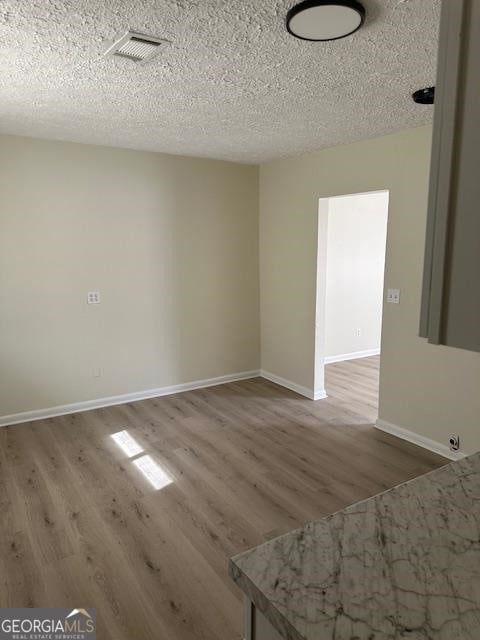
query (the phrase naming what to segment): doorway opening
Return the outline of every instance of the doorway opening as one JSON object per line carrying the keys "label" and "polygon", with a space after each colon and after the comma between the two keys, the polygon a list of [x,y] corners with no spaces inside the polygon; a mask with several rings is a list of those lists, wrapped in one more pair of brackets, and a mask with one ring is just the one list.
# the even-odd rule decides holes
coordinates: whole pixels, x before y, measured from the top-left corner
{"label": "doorway opening", "polygon": [[315,383],[316,397],[322,397],[321,390],[343,402],[372,421],[376,420],[378,413],[378,397],[385,260],[386,250],[389,194],[388,190],[328,197],[319,199],[317,255],[317,288],[315,342]]}

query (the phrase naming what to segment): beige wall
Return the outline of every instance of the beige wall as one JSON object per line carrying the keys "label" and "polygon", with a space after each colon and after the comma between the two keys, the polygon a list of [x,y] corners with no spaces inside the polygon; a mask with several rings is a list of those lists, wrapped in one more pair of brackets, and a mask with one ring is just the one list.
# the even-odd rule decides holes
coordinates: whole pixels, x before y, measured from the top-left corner
{"label": "beige wall", "polygon": [[[401,305],[384,305],[380,399],[381,419],[443,443],[452,431],[460,434],[464,451],[480,449],[479,354],[431,345],[417,337],[431,131],[426,127],[266,164],[260,167],[260,193],[257,168],[229,163],[12,137],[0,137],[0,416],[256,369],[259,365],[259,315],[258,258],[260,254],[261,368],[306,389],[315,390],[315,334],[318,198],[377,190],[390,189],[385,287],[401,288]],[[86,305],[86,292],[100,289],[102,304]],[[260,251],[258,245],[258,201],[260,205]],[[317,379],[317,391],[324,381]]]}
{"label": "beige wall", "polygon": [[382,340],[382,365],[380,391],[380,419],[445,444],[450,433],[460,433],[462,450],[471,451],[480,449],[480,396],[478,389],[480,378],[480,354],[432,345],[418,337],[418,329],[429,168],[431,127],[422,127],[400,133],[265,164],[260,167],[260,268],[262,369],[310,389],[314,389],[315,355],[316,244],[318,200],[330,196],[386,189],[390,191],[385,287],[401,288],[401,305],[384,305]]}
{"label": "beige wall", "polygon": [[[259,364],[258,295],[258,168],[231,163],[13,137],[0,137],[0,415],[9,414],[257,369]],[[86,305],[87,290],[101,290],[101,305]],[[93,377],[96,369],[101,369],[101,377]]]}

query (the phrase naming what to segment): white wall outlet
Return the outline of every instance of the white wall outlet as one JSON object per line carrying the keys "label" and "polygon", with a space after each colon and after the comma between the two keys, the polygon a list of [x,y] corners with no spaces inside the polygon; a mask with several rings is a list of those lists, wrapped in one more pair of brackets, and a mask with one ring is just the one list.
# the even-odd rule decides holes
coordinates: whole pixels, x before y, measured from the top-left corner
{"label": "white wall outlet", "polygon": [[460,436],[457,434],[451,434],[449,438],[449,446],[450,450],[454,451],[458,451],[460,447]]}
{"label": "white wall outlet", "polygon": [[92,374],[94,378],[100,378],[102,373],[100,368],[94,368]]}
{"label": "white wall outlet", "polygon": [[91,291],[87,293],[87,303],[90,304],[99,304],[101,300],[100,297],[100,292],[98,291]]}
{"label": "white wall outlet", "polygon": [[361,335],[361,328],[357,328],[356,330],[355,328],[355,336],[360,337]]}
{"label": "white wall outlet", "polygon": [[399,304],[400,300],[400,290],[398,289],[388,289],[387,292],[387,302],[393,304]]}

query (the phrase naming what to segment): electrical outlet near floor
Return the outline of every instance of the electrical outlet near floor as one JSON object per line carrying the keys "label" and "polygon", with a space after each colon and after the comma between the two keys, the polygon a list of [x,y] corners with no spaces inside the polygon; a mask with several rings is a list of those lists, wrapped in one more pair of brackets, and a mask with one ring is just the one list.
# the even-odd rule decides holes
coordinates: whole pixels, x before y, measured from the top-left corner
{"label": "electrical outlet near floor", "polygon": [[454,451],[458,451],[460,447],[460,436],[457,434],[451,434],[449,438],[449,444],[450,450]]}
{"label": "electrical outlet near floor", "polygon": [[355,328],[355,336],[360,337],[361,335],[361,328],[357,328],[356,330]]}

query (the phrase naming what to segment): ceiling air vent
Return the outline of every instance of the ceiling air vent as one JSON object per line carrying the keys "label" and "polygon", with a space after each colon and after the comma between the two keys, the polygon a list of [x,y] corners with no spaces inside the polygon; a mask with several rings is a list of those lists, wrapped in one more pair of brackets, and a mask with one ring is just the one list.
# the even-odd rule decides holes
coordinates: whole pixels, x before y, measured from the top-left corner
{"label": "ceiling air vent", "polygon": [[138,63],[143,63],[149,60],[159,52],[164,47],[170,43],[167,40],[134,32],[128,31],[114,42],[105,52],[105,56],[117,56],[126,58]]}

